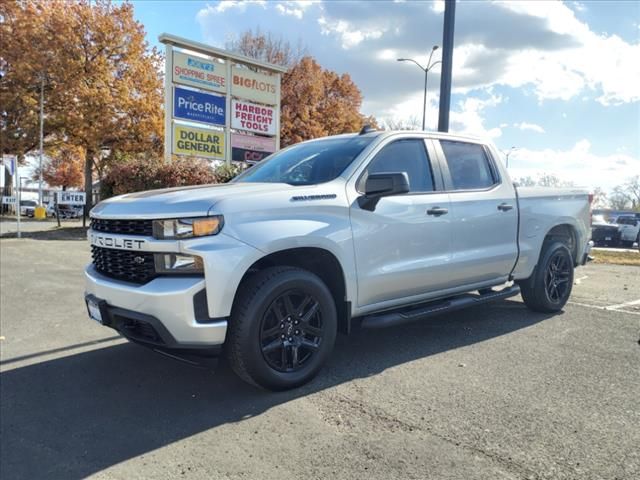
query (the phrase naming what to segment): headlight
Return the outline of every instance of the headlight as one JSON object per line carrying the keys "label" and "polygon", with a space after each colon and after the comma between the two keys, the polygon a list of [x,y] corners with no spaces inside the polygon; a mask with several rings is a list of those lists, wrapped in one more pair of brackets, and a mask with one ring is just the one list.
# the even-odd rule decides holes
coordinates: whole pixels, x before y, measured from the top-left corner
{"label": "headlight", "polygon": [[209,217],[157,220],[153,220],[153,237],[159,239],[180,239],[204,236],[215,235],[221,230],[224,223],[224,219],[222,215],[218,215]]}
{"label": "headlight", "polygon": [[164,253],[158,253],[154,255],[155,265],[155,269],[157,273],[166,274],[194,274],[203,273],[204,271],[202,257],[182,254]]}

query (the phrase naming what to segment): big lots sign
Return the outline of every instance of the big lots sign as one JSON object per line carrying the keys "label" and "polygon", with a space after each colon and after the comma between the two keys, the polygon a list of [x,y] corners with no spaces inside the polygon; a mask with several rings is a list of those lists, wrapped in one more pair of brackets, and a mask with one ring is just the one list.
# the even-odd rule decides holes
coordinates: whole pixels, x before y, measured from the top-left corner
{"label": "big lots sign", "polygon": [[231,93],[235,96],[267,104],[274,105],[279,104],[280,94],[280,81],[279,76],[261,74],[247,69],[233,67],[232,72]]}
{"label": "big lots sign", "polygon": [[274,135],[276,131],[276,112],[275,108],[242,101],[233,99],[232,102],[232,118],[231,124],[232,128],[258,133],[270,135]]}

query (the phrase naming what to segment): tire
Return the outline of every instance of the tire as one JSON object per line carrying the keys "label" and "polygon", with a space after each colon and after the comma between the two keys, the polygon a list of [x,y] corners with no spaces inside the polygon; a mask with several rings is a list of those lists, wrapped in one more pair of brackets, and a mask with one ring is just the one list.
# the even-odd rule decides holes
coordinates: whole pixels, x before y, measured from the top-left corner
{"label": "tire", "polygon": [[227,357],[232,368],[238,376],[247,382],[269,390],[287,390],[303,385],[316,376],[330,355],[335,341],[337,329],[337,316],[335,302],[327,286],[313,273],[298,268],[285,266],[268,268],[257,273],[241,284],[239,294],[234,303],[225,345]]}
{"label": "tire", "polygon": [[634,241],[621,241],[621,246],[628,249],[633,248]]}
{"label": "tire", "polygon": [[521,294],[525,304],[528,308],[534,311],[548,313],[554,313],[560,311],[565,305],[571,293],[574,275],[574,264],[571,252],[565,243],[555,241],[544,244],[538,264],[530,278],[524,281],[520,282]]}

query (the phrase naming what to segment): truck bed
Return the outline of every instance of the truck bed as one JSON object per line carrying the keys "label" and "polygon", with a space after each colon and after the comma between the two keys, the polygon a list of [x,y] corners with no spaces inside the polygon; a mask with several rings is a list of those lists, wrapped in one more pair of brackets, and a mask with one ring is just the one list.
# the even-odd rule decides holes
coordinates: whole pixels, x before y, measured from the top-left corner
{"label": "truck bed", "polygon": [[532,187],[517,187],[520,217],[518,238],[520,251],[519,258],[513,273],[515,279],[522,279],[530,276],[537,261],[545,235],[555,225],[567,225],[573,229],[575,236],[575,254],[577,260],[581,259],[584,253],[584,247],[590,235],[590,205],[588,199],[589,195],[586,190],[575,188]]}

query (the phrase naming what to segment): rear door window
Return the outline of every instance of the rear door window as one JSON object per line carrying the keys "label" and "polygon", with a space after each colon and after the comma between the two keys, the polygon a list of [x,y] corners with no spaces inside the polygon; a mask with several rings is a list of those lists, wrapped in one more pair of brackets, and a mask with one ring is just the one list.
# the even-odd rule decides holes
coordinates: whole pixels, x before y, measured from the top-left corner
{"label": "rear door window", "polygon": [[440,142],[448,167],[453,185],[453,190],[464,190],[487,189],[497,183],[498,179],[491,165],[482,145],[478,144],[454,141],[442,140]]}

